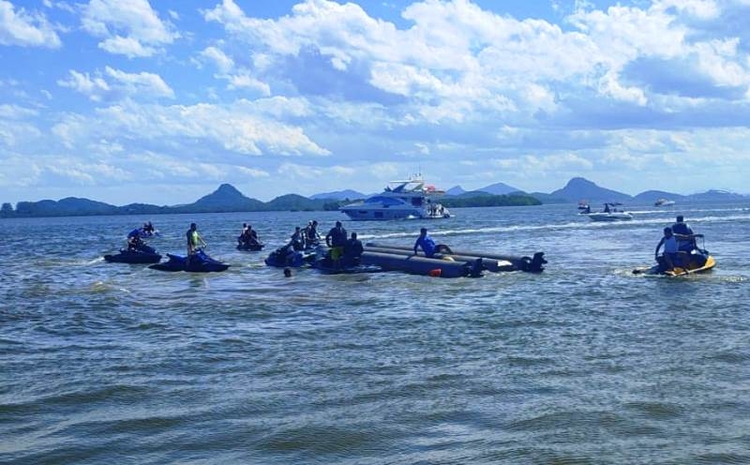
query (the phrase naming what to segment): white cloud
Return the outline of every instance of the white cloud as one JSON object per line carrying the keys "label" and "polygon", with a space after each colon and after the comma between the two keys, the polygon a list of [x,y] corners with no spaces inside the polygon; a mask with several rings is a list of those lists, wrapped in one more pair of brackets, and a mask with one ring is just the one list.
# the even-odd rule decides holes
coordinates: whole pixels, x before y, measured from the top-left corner
{"label": "white cloud", "polygon": [[[77,103],[76,112],[56,106],[64,95],[47,101],[19,75],[8,75],[18,82],[7,89],[14,99],[0,109],[0,143],[20,151],[34,134],[48,148],[102,159],[124,170],[148,153],[144,176],[194,180],[237,176],[262,180],[274,175],[273,189],[314,191],[320,178],[333,185],[376,191],[387,181],[408,175],[422,162],[429,163],[431,180],[541,180],[558,188],[560,179],[583,174],[633,172],[640,181],[650,167],[667,165],[678,158],[685,165],[729,172],[724,159],[734,159],[740,173],[747,162],[740,128],[704,129],[716,125],[741,125],[750,113],[750,60],[740,20],[726,22],[729,12],[741,11],[740,0],[659,0],[618,4],[604,9],[579,0],[562,23],[492,13],[467,0],[417,0],[402,9],[398,22],[371,17],[355,2],[301,0],[286,14],[271,18],[261,6],[248,3],[246,15],[235,0],[223,0],[201,14],[211,25],[188,32],[174,55],[141,61],[137,72],[118,62],[95,61],[90,71],[71,70],[57,83],[94,101]],[[161,53],[180,36],[169,21],[188,21],[189,13],[181,4],[157,11],[145,1],[92,0],[82,7],[84,29],[95,36],[99,49],[135,58]],[[16,7],[12,12],[37,28],[33,15]],[[170,66],[170,85],[151,66]],[[279,169],[297,182],[277,183]],[[51,136],[37,116],[55,122]],[[571,9],[559,1],[558,14]],[[46,0],[60,14],[62,5]]]}
{"label": "white cloud", "polygon": [[106,100],[115,100],[127,98],[149,99],[154,98],[174,98],[174,91],[165,83],[161,77],[155,74],[146,72],[136,73],[128,73],[108,67],[103,72],[97,71],[93,77],[87,73],[80,73],[74,70],[70,70],[68,79],[58,80],[58,85],[72,89],[87,96],[91,101],[98,102]]}
{"label": "white cloud", "polygon": [[234,67],[234,60],[228,56],[218,48],[211,46],[213,47],[208,47],[201,51],[199,55],[202,60],[210,62],[214,64],[220,73],[229,73]]}
{"label": "white cloud", "polygon": [[28,47],[36,47],[59,48],[61,45],[61,41],[54,29],[48,22],[44,15],[37,13],[31,13],[22,8],[16,10],[13,4],[4,0],[0,0],[0,45],[12,45]]}
{"label": "white cloud", "polygon": [[131,58],[138,57],[147,57],[162,52],[164,46],[172,43],[181,36],[168,21],[162,21],[146,0],[131,0],[127,1],[113,0],[91,0],[88,5],[83,6],[82,16],[81,20],[84,30],[97,37],[103,38],[99,45],[104,50],[114,54],[121,54]]}
{"label": "white cloud", "polygon": [[163,80],[159,75],[147,72],[135,73],[128,73],[108,67],[105,70],[106,74],[116,81],[125,91],[127,95],[149,96],[158,97],[174,98],[174,92]]}
{"label": "white cloud", "polygon": [[72,89],[87,96],[93,101],[99,101],[102,99],[102,95],[109,92],[109,86],[103,78],[99,77],[92,77],[87,73],[80,73],[74,70],[69,71],[70,77],[66,80],[59,80],[58,85]]}
{"label": "white cloud", "polygon": [[720,10],[715,1],[711,0],[655,0],[653,8],[657,10],[664,11],[673,8],[680,12],[701,20],[710,20],[715,19],[719,16]]}
{"label": "white cloud", "polygon": [[30,117],[36,116],[39,114],[38,110],[26,108],[17,105],[5,104],[0,104],[0,118],[7,119],[24,119]]}
{"label": "white cloud", "polygon": [[[166,149],[170,147],[180,147],[177,151],[178,155],[200,159],[210,158],[215,161],[220,160],[224,154],[221,150],[213,151],[211,146],[227,151],[246,155],[283,156],[329,156],[329,151],[317,145],[306,136],[302,128],[275,121],[264,116],[262,107],[253,111],[255,106],[252,102],[240,101],[232,106],[222,106],[203,104],[188,106],[179,105],[164,107],[153,105],[141,105],[126,99],[121,104],[99,109],[96,115],[89,119],[74,115],[68,116],[54,126],[53,131],[63,142],[71,146],[81,146],[89,141],[103,138],[130,146],[134,140],[144,144],[157,144]],[[197,151],[195,147],[188,149],[192,144],[197,144],[201,151]],[[276,105],[281,106],[283,101],[276,99]]]}
{"label": "white cloud", "polygon": [[232,90],[239,89],[246,89],[253,90],[263,96],[269,96],[271,93],[269,85],[247,74],[236,74],[225,77],[229,80],[228,89]]}
{"label": "white cloud", "polygon": [[236,68],[234,60],[217,47],[210,46],[200,52],[196,61],[199,66],[205,63],[209,63],[216,67],[218,72],[214,75],[218,79],[227,80],[227,90],[250,90],[262,96],[271,96],[271,91],[270,86],[256,77],[248,70],[241,68]]}
{"label": "white cloud", "polygon": [[132,177],[132,173],[115,166],[102,163],[96,163],[90,164],[68,159],[51,160],[51,164],[43,167],[42,175],[47,172],[55,176],[65,178],[77,184],[88,185],[106,184],[107,182],[118,181],[126,181]]}

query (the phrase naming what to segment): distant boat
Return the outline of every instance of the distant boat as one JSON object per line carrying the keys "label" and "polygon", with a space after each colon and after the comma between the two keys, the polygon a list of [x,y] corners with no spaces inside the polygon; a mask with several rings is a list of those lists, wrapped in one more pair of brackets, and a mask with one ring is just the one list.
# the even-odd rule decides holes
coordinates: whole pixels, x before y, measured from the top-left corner
{"label": "distant boat", "polygon": [[603,211],[599,212],[581,213],[582,214],[589,217],[592,221],[605,222],[629,220],[633,220],[633,214],[629,212],[619,210],[615,207],[623,204],[617,202],[612,203],[605,203]]}
{"label": "distant boat", "polygon": [[579,214],[587,214],[591,213],[591,209],[589,204],[588,201],[584,200],[580,200],[578,203],[578,208]]}
{"label": "distant boat", "polygon": [[426,185],[421,177],[417,176],[404,181],[391,181],[382,193],[370,197],[364,200],[340,207],[340,210],[354,220],[382,220],[405,219],[438,219],[451,217],[449,210],[435,200],[444,195],[444,191],[436,190],[434,186]]}
{"label": "distant boat", "polygon": [[608,213],[600,212],[592,213],[587,216],[593,221],[603,222],[608,221],[614,221],[633,220],[633,215],[629,212],[610,212]]}
{"label": "distant boat", "polygon": [[670,206],[675,205],[675,201],[664,198],[659,198],[654,204],[654,206]]}

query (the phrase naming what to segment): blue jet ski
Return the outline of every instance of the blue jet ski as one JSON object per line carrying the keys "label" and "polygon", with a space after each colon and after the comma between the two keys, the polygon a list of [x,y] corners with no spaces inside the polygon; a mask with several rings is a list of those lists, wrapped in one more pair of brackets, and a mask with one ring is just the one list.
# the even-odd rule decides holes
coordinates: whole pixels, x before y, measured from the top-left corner
{"label": "blue jet ski", "polygon": [[316,254],[315,250],[311,249],[299,250],[294,250],[289,244],[273,251],[265,260],[266,265],[277,267],[302,267],[310,264],[315,260]]}
{"label": "blue jet ski", "polygon": [[198,249],[194,255],[187,257],[180,256],[167,253],[168,261],[149,266],[149,268],[157,270],[174,272],[178,271],[195,272],[221,272],[228,269],[229,265],[223,263],[208,256],[202,249]]}
{"label": "blue jet ski", "polygon": [[143,264],[148,263],[157,263],[161,260],[162,256],[156,252],[154,248],[149,246],[141,242],[135,247],[130,247],[127,249],[121,249],[119,254],[110,254],[104,256],[105,261],[109,262],[120,263]]}
{"label": "blue jet ski", "polygon": [[109,254],[104,256],[104,260],[108,262],[119,263],[141,264],[152,263],[157,263],[161,260],[162,256],[156,252],[152,247],[145,246],[137,250],[121,249],[118,254]]}
{"label": "blue jet ski", "polygon": [[254,243],[242,242],[237,244],[237,250],[246,251],[259,251],[263,249],[264,245],[265,244],[259,243]]}

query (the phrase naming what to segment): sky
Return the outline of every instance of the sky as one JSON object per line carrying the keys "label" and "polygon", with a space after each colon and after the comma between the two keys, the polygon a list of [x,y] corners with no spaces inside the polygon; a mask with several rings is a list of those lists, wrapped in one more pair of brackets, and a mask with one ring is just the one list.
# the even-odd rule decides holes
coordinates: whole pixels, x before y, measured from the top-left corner
{"label": "sky", "polygon": [[290,192],[306,196],[350,188],[366,194],[380,191],[390,181],[420,174],[431,184],[446,189],[459,185],[468,191],[499,182],[530,192],[552,192],[579,175],[607,188],[633,195],[653,188],[686,195],[716,188],[750,194],[750,0],[637,0],[633,1],[539,0],[363,0],[351,2],[320,0],[77,0],[0,0],[0,203],[82,197],[118,205],[139,202],[168,205],[192,202],[228,182],[249,197],[267,201]]}

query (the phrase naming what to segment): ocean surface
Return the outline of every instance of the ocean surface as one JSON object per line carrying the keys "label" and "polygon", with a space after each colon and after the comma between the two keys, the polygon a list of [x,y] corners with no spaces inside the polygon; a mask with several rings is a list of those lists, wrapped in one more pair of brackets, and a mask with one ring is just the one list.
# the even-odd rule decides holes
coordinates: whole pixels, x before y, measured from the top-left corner
{"label": "ocean surface", "polygon": [[[681,204],[665,208],[629,204],[635,220],[613,224],[595,223],[578,214],[574,205],[456,209],[454,219],[428,221],[352,222],[339,212],[304,212],[13,219],[2,220],[0,287],[0,464],[750,464],[750,202],[743,204]],[[262,262],[265,256],[311,219],[318,219],[323,234],[338,220],[365,241],[411,246],[423,225],[437,241],[455,248],[519,255],[543,251],[549,263],[542,274],[502,273],[476,278],[444,279],[393,273],[325,275],[311,269],[296,270],[290,279]],[[148,269],[146,265],[109,264],[101,257],[124,246],[126,233],[150,219],[162,235],[149,243],[162,253],[184,254],[184,234],[191,221],[198,223],[211,255],[232,265],[228,272],[213,274],[168,273]],[[632,269],[652,264],[655,245],[677,214],[683,214],[719,263],[711,273],[675,279],[634,275]],[[240,252],[233,248],[243,222],[251,223],[267,246],[263,252]]]}

